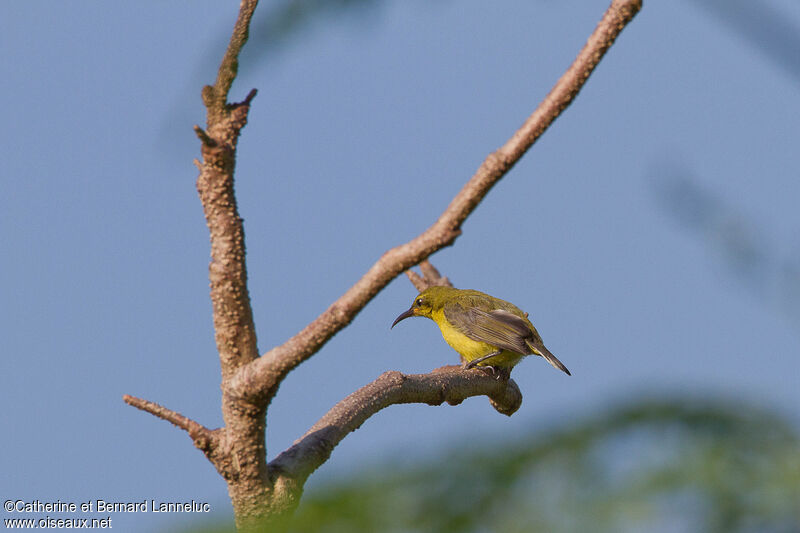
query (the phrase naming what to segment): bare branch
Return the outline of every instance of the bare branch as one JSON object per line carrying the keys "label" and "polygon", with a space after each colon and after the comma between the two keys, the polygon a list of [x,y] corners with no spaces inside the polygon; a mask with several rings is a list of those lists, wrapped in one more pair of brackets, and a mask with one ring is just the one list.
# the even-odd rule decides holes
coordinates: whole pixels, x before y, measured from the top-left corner
{"label": "bare branch", "polygon": [[255,329],[247,285],[245,257],[244,228],[238,212],[234,188],[234,174],[237,143],[241,129],[246,125],[251,102],[257,93],[254,88],[241,103],[229,105],[227,99],[231,84],[236,77],[239,54],[248,37],[248,27],[258,0],[242,0],[239,13],[231,39],[219,69],[215,86],[206,86],[202,92],[207,109],[207,129],[194,126],[195,132],[202,142],[201,149],[203,158],[197,182],[197,188],[204,210],[210,234],[211,248],[211,262],[209,267],[210,289],[214,316],[215,338],[221,362],[223,381],[229,378],[235,369],[257,358],[258,354]]}
{"label": "bare branch", "polygon": [[248,37],[248,28],[258,0],[240,0],[240,11],[214,85],[203,87],[203,99],[207,109],[207,127],[194,129],[201,142],[202,163],[195,161],[200,170],[197,186],[210,234],[211,252],[209,276],[216,342],[221,364],[223,428],[211,430],[163,406],[127,395],[125,402],[184,429],[225,478],[239,529],[247,529],[292,512],[308,476],[325,462],[338,442],[383,408],[398,403],[458,404],[469,396],[487,395],[495,409],[509,416],[519,408],[522,398],[518,386],[505,375],[491,376],[480,370],[465,371],[460,367],[443,367],[429,374],[409,375],[390,371],[338,403],[296,443],[267,465],[265,436],[266,410],[280,383],[291,370],[317,352],[333,335],[350,323],[365,305],[396,276],[421,262],[422,277],[410,272],[411,281],[427,285],[449,283],[426,260],[431,254],[453,243],[461,232],[461,225],[487,194],[571,102],[611,44],[641,6],[641,0],[614,0],[577,59],[525,123],[503,146],[488,156],[434,224],[411,241],[388,250],[349,290],[295,336],[259,357],[248,290],[243,226],[234,193],[234,174],[238,137],[247,120],[255,89],[241,103],[228,104],[228,95],[237,74],[239,54]]}
{"label": "bare branch", "polygon": [[447,277],[441,275],[437,269],[426,259],[419,264],[422,276],[410,269],[406,271],[406,275],[418,291],[421,292],[432,286],[443,286],[454,287]]}
{"label": "bare branch", "polygon": [[386,372],[374,381],[351,394],[333,407],[297,441],[269,464],[272,471],[291,477],[301,487],[309,475],[326,461],[334,448],[345,436],[359,427],[371,416],[390,405],[408,403],[425,403],[431,405],[439,405],[446,402],[451,405],[458,405],[465,399],[473,396],[488,395],[497,410],[509,416],[518,409],[522,401],[521,393],[513,380],[506,380],[483,371],[465,370],[459,366],[445,366],[426,374],[406,375],[396,371]]}
{"label": "bare branch", "polygon": [[209,429],[195,421],[177,412],[153,402],[129,395],[123,395],[123,400],[130,405],[169,422],[188,433],[196,448],[202,451],[208,459],[225,479],[230,479],[235,475],[230,452],[224,445],[224,441],[227,434],[226,428]]}
{"label": "bare branch", "polygon": [[281,345],[274,348],[252,363],[239,369],[230,386],[243,396],[247,396],[257,402],[268,403],[282,380],[291,370],[313,355],[335,334],[350,323],[365,305],[396,276],[440,249],[453,243],[461,231],[461,225],[495,184],[505,175],[564,109],[571,103],[603,56],[625,26],[641,8],[642,0],[614,0],[576,59],[533,113],[502,147],[488,156],[434,224],[413,240],[389,250],[366,272],[362,278],[305,328]]}
{"label": "bare branch", "polygon": [[123,395],[123,400],[128,404],[139,409],[171,423],[177,427],[186,431],[196,444],[199,440],[211,441],[212,431],[195,421],[177,412],[153,402],[129,395]]}
{"label": "bare branch", "polygon": [[215,336],[222,367],[223,380],[230,376],[234,370],[258,357],[255,329],[247,286],[247,276],[245,258],[244,227],[238,212],[234,189],[233,173],[235,164],[235,145],[239,130],[244,126],[249,106],[244,105],[233,110],[224,124],[218,125],[213,130],[224,130],[222,135],[211,137],[214,144],[204,141],[202,146],[203,162],[197,185],[210,234],[211,248],[211,261],[209,265],[210,292],[213,308]]}
{"label": "bare branch", "polygon": [[[217,146],[216,141],[209,136],[204,129],[196,125],[193,128],[197,136],[205,146],[212,148]],[[202,167],[199,168],[202,170]]]}
{"label": "bare branch", "polygon": [[[206,86],[203,91],[203,99],[209,113],[209,124],[221,119],[227,105],[228,94],[238,72],[239,55],[249,36],[250,22],[259,0],[241,0],[240,10],[236,21],[229,44],[220,65],[214,86]],[[249,105],[249,100],[244,102]]]}
{"label": "bare branch", "polygon": [[251,90],[243,102],[228,104],[228,95],[238,69],[238,56],[248,37],[249,25],[258,0],[241,0],[239,14],[227,49],[219,69],[215,85],[203,87],[203,99],[207,109],[206,129],[194,128],[201,141],[202,163],[197,181],[197,187],[210,234],[211,254],[209,277],[216,343],[221,365],[223,395],[222,410],[225,427],[214,433],[220,445],[205,454],[227,482],[238,528],[259,520],[268,513],[272,484],[269,478],[266,459],[265,427],[266,404],[256,406],[224,392],[230,390],[227,384],[236,369],[258,358],[257,342],[247,283],[244,228],[234,192],[234,175],[238,139],[242,128],[246,125],[251,103],[256,94],[255,89]]}

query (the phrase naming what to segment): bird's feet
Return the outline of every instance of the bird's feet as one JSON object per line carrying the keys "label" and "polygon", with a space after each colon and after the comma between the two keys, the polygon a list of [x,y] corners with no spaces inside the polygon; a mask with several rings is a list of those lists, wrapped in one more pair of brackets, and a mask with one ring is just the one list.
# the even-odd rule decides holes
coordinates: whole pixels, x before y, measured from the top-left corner
{"label": "bird's feet", "polygon": [[[462,366],[465,370],[469,370],[470,369],[475,368],[477,363],[476,360],[475,360],[467,362],[468,361],[463,362]],[[487,368],[485,367],[480,367],[483,368]]]}
{"label": "bird's feet", "polygon": [[478,366],[476,365],[477,361],[472,361],[462,365],[465,370],[473,369],[474,368],[484,373],[494,376],[498,381],[503,380],[508,380],[510,377],[510,368],[486,365]]}

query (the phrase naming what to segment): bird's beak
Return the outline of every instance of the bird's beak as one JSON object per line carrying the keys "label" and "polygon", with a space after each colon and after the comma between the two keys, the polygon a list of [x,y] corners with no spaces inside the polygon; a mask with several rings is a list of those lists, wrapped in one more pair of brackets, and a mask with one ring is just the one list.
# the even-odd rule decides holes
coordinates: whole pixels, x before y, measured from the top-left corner
{"label": "bird's beak", "polygon": [[411,317],[415,316],[414,313],[414,308],[412,307],[398,316],[393,323],[390,329],[394,327],[396,324],[405,319]]}

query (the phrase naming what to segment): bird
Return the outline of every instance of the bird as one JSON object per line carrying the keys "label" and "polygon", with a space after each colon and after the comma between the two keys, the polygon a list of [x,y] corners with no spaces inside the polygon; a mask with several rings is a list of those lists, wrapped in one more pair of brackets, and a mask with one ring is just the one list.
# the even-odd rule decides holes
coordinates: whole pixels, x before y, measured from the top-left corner
{"label": "bird", "polygon": [[539,334],[528,318],[527,314],[511,303],[476,290],[455,288],[443,286],[432,286],[422,291],[415,297],[411,307],[396,318],[390,329],[406,318],[420,316],[433,320],[439,327],[444,339],[461,357],[464,368],[469,369],[479,366],[497,368],[509,372],[525,355],[540,355],[554,367],[571,376],[570,370],[545,347]]}

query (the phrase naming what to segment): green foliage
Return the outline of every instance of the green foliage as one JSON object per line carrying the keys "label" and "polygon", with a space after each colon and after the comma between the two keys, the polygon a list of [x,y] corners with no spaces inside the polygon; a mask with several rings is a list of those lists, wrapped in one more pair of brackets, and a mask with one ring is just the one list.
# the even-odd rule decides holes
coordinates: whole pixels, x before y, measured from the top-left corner
{"label": "green foliage", "polygon": [[774,415],[741,406],[651,401],[627,406],[556,431],[534,434],[515,442],[484,441],[479,447],[448,452],[432,461],[409,468],[388,467],[332,484],[306,495],[293,522],[292,531],[338,533],[365,531],[397,532],[532,531],[628,531],[779,532],[800,531],[800,440],[794,428]]}
{"label": "green foliage", "polygon": [[[737,404],[663,400],[632,403],[580,421],[572,421],[559,430],[540,431],[514,441],[498,434],[466,447],[464,443],[429,460],[409,466],[382,466],[307,492],[289,528],[293,533],[424,532],[638,532],[642,531],[800,533],[800,436],[794,427],[773,413]],[[233,532],[230,526],[202,529],[207,533]]]}

